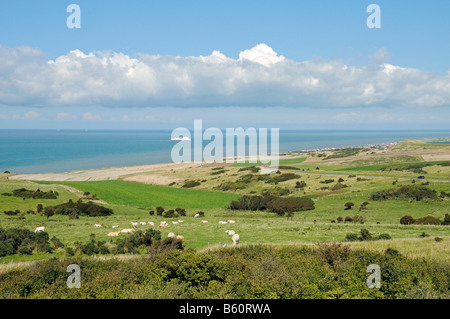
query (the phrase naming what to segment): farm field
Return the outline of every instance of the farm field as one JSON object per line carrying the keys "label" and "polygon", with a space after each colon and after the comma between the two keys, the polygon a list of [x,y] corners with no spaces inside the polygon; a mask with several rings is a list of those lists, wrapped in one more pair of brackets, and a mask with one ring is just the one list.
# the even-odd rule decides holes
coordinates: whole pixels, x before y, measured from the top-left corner
{"label": "farm field", "polygon": [[[258,179],[257,165],[202,165],[180,170],[160,170],[144,173],[156,176],[173,176],[178,181],[165,185],[154,185],[125,181],[128,177],[116,180],[92,181],[30,181],[10,179],[8,174],[2,174],[0,181],[0,195],[23,187],[30,190],[55,191],[59,193],[58,199],[26,199],[1,195],[0,228],[24,228],[32,230],[43,225],[51,237],[55,236],[68,246],[78,242],[87,242],[92,238],[107,242],[113,240],[107,235],[115,224],[122,228],[130,228],[132,222],[153,222],[156,228],[161,221],[169,221],[169,226],[161,231],[163,239],[170,232],[184,236],[185,248],[207,249],[231,244],[231,237],[224,230],[232,230],[239,233],[241,244],[312,244],[320,242],[344,242],[348,233],[358,234],[363,229],[367,229],[374,237],[387,233],[393,240],[401,240],[442,237],[444,241],[435,243],[432,255],[441,258],[446,255],[446,249],[434,249],[439,246],[444,247],[450,235],[450,227],[443,225],[402,225],[399,220],[407,214],[416,219],[428,216],[443,220],[449,212],[449,199],[423,200],[400,199],[377,201],[371,199],[371,195],[380,191],[402,187],[420,186],[429,188],[437,193],[450,192],[450,183],[444,179],[420,180],[412,178],[394,179],[390,171],[376,171],[398,163],[352,167],[342,163],[329,165],[325,172],[316,169],[317,163],[308,164],[311,158],[300,157],[281,160],[282,165],[278,173],[267,175],[271,178],[286,176],[287,180]],[[314,200],[314,210],[295,212],[292,218],[264,211],[241,211],[228,209],[230,202],[244,195],[252,196],[264,193],[289,197],[305,196]],[[113,210],[114,215],[91,217],[81,216],[75,220],[63,215],[54,215],[48,218],[40,214],[24,213],[30,210],[36,210],[37,205],[53,206],[70,201],[90,201],[85,192],[96,196],[94,201]],[[64,256],[64,250],[60,249],[51,254],[11,255],[1,258],[1,262],[24,261],[55,256]],[[159,205],[166,210],[181,208],[186,209],[186,216],[171,218],[148,214]],[[440,176],[447,177],[448,166],[438,166],[446,161],[422,162],[426,169],[438,167],[445,174]],[[1,212],[18,209],[23,213],[17,216],[8,216]],[[360,176],[359,172],[377,172],[386,176]],[[380,241],[358,244],[375,249]],[[408,162],[399,164],[403,167],[412,166],[411,157],[407,157]],[[192,216],[202,210],[206,215],[199,219]],[[351,201],[355,206],[348,211],[344,205]],[[218,224],[229,219],[235,220],[236,224]],[[187,181],[196,181],[195,186],[185,188]],[[356,217],[357,222],[345,221],[346,217]],[[149,229],[148,225],[140,225],[138,229]],[[425,247],[418,255],[427,255]],[[358,209],[364,201],[368,204],[362,209]],[[98,228],[93,225],[102,223],[103,227]],[[409,251],[415,247],[401,248]],[[305,185],[297,188],[299,182]],[[338,172],[339,176],[329,175]],[[200,223],[205,219],[209,223]],[[181,221],[175,224],[170,222]]]}

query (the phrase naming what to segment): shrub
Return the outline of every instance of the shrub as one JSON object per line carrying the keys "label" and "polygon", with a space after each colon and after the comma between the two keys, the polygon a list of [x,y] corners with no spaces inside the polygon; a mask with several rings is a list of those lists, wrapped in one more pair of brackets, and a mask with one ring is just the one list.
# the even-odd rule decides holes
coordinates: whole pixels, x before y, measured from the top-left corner
{"label": "shrub", "polygon": [[345,210],[350,210],[354,205],[354,203],[350,202],[348,202],[343,205],[346,207]]}
{"label": "shrub", "polygon": [[347,187],[347,185],[343,184],[339,182],[335,184],[332,188],[332,190],[339,190],[343,188]]}
{"label": "shrub", "polygon": [[87,216],[89,217],[108,216],[113,214],[113,211],[110,209],[96,204],[92,202],[83,203],[81,200],[76,202],[69,200],[69,202],[55,206],[46,207],[44,210],[44,215],[50,214],[52,213],[62,215],[70,215],[75,211],[77,215]]}
{"label": "shrub", "polygon": [[348,241],[357,241],[359,240],[358,235],[357,233],[350,233],[346,234],[345,240]]}
{"label": "shrub", "polygon": [[375,193],[371,195],[371,199],[376,201],[377,200],[402,199],[412,199],[416,201],[420,201],[424,199],[429,199],[434,200],[438,198],[436,191],[422,186],[411,186],[403,185],[396,189],[392,189],[380,191]]}
{"label": "shrub", "polygon": [[152,243],[148,250],[148,254],[154,255],[156,254],[160,254],[164,252],[167,252],[175,250],[183,250],[184,248],[184,242],[181,240],[176,239],[172,238],[167,238],[161,241],[156,241]]}
{"label": "shrub", "polygon": [[378,240],[389,240],[393,238],[389,235],[390,234],[385,233],[379,235],[375,238]]}
{"label": "shrub", "polygon": [[360,230],[361,238],[364,241],[372,240],[372,234],[366,229],[362,229]]}
{"label": "shrub", "polygon": [[431,216],[427,216],[415,220],[414,223],[414,224],[425,225],[441,225],[442,223],[442,221],[435,217]]}
{"label": "shrub", "polygon": [[163,207],[159,206],[157,208],[156,206],[156,211],[158,216],[162,216],[163,213],[165,209]]}
{"label": "shrub", "polygon": [[190,188],[195,187],[201,184],[200,182],[191,180],[187,180],[189,181],[186,181],[182,187],[183,188]]}
{"label": "shrub", "polygon": [[233,210],[249,210],[253,211],[260,210],[265,210],[276,213],[279,215],[284,215],[285,213],[310,210],[314,209],[314,201],[309,198],[303,197],[278,197],[269,195],[261,196],[249,196],[245,195],[236,201],[232,201],[229,208]]}
{"label": "shrub", "polygon": [[163,217],[168,218],[174,218],[178,217],[178,216],[177,212],[176,214],[174,210],[168,210],[163,213]]}
{"label": "shrub", "polygon": [[408,215],[403,216],[400,220],[400,223],[404,225],[409,225],[414,224],[415,221],[413,217]]}
{"label": "shrub", "polygon": [[47,192],[37,189],[36,191],[30,190],[28,190],[24,188],[20,188],[20,189],[13,190],[11,194],[7,195],[9,196],[13,196],[25,199],[27,198],[40,199],[57,199],[58,193],[51,190]]}

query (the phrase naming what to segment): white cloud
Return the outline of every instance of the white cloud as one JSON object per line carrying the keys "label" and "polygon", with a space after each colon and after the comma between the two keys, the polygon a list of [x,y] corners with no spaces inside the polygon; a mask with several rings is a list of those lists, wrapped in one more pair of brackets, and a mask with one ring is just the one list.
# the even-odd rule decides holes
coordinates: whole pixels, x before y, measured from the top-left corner
{"label": "white cloud", "polygon": [[[238,59],[229,58],[217,50],[208,56],[190,57],[147,55],[142,53],[136,59],[122,53],[84,52],[76,50],[50,61],[45,60],[45,55],[38,50],[27,47],[8,48],[0,47],[0,105],[37,107],[42,106],[81,106],[132,107],[168,107],[269,106],[302,107],[415,106],[429,107],[450,105],[450,74],[443,76],[387,63],[388,51],[382,49],[370,56],[370,64],[366,66],[352,66],[336,60],[292,61],[279,54],[266,44],[259,44],[252,48],[241,52]],[[99,115],[85,114],[84,120],[99,120]]]}
{"label": "white cloud", "polygon": [[59,120],[72,120],[76,119],[76,116],[74,116],[65,112],[60,112],[56,115],[56,119]]}
{"label": "white cloud", "polygon": [[23,116],[19,115],[16,114],[12,115],[12,119],[27,120],[32,120],[40,118],[40,114],[34,111],[30,111],[26,113]]}

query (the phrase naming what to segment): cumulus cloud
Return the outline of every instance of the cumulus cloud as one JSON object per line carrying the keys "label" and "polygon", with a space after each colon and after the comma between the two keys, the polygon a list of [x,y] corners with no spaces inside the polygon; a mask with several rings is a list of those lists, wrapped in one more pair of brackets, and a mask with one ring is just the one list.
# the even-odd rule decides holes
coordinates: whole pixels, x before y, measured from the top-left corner
{"label": "cumulus cloud", "polygon": [[[252,48],[241,52],[238,59],[230,58],[218,51],[213,51],[210,56],[188,57],[151,55],[143,54],[133,57],[120,53],[91,52],[87,54],[77,49],[53,60],[46,60],[44,54],[38,50],[27,47],[8,48],[0,47],[0,104],[12,106],[83,106],[130,107],[167,107],[269,106],[302,107],[412,106],[450,106],[450,73],[444,76],[394,65],[388,63],[389,53],[383,48],[369,57],[370,63],[366,66],[352,66],[337,60],[292,61],[279,54],[266,44],[259,44]],[[88,113],[82,117],[86,120],[98,120],[101,116]]]}

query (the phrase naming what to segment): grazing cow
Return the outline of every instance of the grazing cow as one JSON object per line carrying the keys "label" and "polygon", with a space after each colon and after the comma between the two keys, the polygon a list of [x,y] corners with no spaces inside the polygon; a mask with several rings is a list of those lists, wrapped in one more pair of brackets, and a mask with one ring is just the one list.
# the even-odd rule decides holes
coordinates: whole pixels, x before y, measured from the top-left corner
{"label": "grazing cow", "polygon": [[166,226],[170,226],[169,225],[166,221],[162,221],[161,223],[160,221],[160,225]]}
{"label": "grazing cow", "polygon": [[180,235],[177,235],[176,238],[178,240],[184,241],[184,236]]}
{"label": "grazing cow", "polygon": [[232,224],[233,223],[234,225],[235,221],[233,220],[228,220],[228,223]]}
{"label": "grazing cow", "polygon": [[178,224],[178,222],[174,221],[172,221],[172,224]]}
{"label": "grazing cow", "polygon": [[136,228],[138,227],[138,223],[136,222],[131,222],[132,226]]}
{"label": "grazing cow", "polygon": [[168,235],[168,238],[175,238],[175,234],[172,232],[171,231]]}
{"label": "grazing cow", "polygon": [[112,228],[118,228],[120,226],[118,225],[113,225]]}
{"label": "grazing cow", "polygon": [[106,236],[111,237],[119,236],[119,235],[121,231],[117,231],[119,232],[112,232],[108,233],[108,235]]}
{"label": "grazing cow", "polygon": [[182,223],[184,221],[182,220],[178,220],[179,223]]}
{"label": "grazing cow", "polygon": [[200,214],[196,213],[194,216],[194,218],[196,218],[200,216]]}
{"label": "grazing cow", "polygon": [[233,245],[235,245],[239,243],[240,236],[238,235],[240,234],[234,234],[232,237],[232,241]]}
{"label": "grazing cow", "polygon": [[219,221],[219,224],[227,224],[227,222],[225,221]]}
{"label": "grazing cow", "polygon": [[35,229],[35,233],[43,231],[45,231],[45,227],[43,225],[42,227],[38,227]]}
{"label": "grazing cow", "polygon": [[148,222],[148,225],[153,226],[154,226],[154,222]]}
{"label": "grazing cow", "polygon": [[134,231],[133,229],[123,229],[119,232],[124,233],[130,233]]}
{"label": "grazing cow", "polygon": [[235,231],[231,230],[226,230],[225,232],[229,235],[234,235],[235,233]]}
{"label": "grazing cow", "polygon": [[162,229],[166,228],[168,226],[164,225],[159,225],[159,228]]}
{"label": "grazing cow", "polygon": [[97,227],[102,227],[102,225],[100,224],[95,224],[95,227],[99,228]]}
{"label": "grazing cow", "polygon": [[140,222],[140,225],[146,225],[146,222]]}
{"label": "grazing cow", "polygon": [[204,220],[203,219],[202,223],[208,223],[208,221]]}

